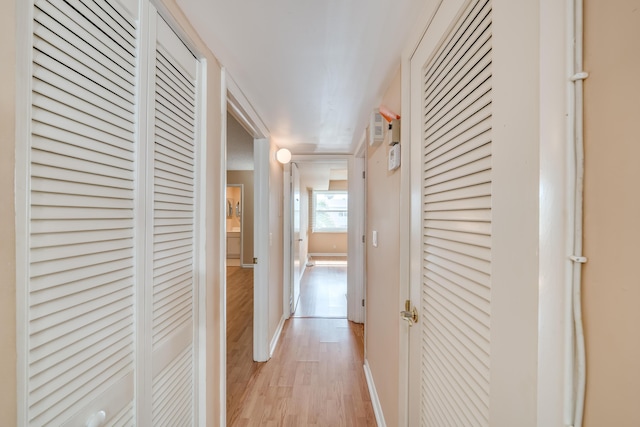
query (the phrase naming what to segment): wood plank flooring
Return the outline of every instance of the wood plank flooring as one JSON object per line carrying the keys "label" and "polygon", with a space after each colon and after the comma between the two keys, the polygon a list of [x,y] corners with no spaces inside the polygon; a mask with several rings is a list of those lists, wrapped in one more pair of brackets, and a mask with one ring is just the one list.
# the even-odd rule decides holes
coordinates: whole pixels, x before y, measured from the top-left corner
{"label": "wood plank flooring", "polygon": [[227,267],[227,397],[227,420],[230,421],[238,412],[242,403],[242,397],[253,374],[258,369],[258,364],[253,361],[253,269],[245,269],[238,267]]}
{"label": "wood plank flooring", "polygon": [[[227,328],[228,334],[227,359],[227,426],[375,426],[376,424],[363,371],[363,326],[349,322],[345,319],[309,318],[291,318],[285,324],[275,353],[270,361],[265,363],[252,362],[252,350],[253,270],[229,267],[227,271]],[[247,314],[248,306],[252,312]]]}
{"label": "wood plank flooring", "polygon": [[346,258],[314,257],[315,266],[307,267],[301,280],[299,301],[296,307],[294,317],[314,317],[347,318],[347,265]]}

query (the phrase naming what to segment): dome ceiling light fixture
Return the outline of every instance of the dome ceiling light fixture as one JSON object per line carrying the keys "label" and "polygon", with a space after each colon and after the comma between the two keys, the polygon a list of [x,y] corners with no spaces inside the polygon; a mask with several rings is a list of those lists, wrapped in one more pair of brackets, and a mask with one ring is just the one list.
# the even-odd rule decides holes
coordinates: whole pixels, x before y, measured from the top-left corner
{"label": "dome ceiling light fixture", "polygon": [[277,161],[284,165],[290,162],[292,157],[291,151],[285,148],[280,148],[276,153],[276,157]]}

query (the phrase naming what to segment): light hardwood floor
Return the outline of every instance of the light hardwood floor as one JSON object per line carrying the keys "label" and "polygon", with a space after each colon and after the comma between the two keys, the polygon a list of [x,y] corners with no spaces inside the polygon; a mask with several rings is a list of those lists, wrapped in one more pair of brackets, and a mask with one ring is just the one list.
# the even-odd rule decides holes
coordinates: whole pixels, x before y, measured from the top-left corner
{"label": "light hardwood floor", "polygon": [[345,319],[311,318],[291,318],[285,324],[275,353],[268,363],[252,363],[252,348],[253,270],[229,267],[227,273],[227,332],[228,336],[227,361],[227,426],[376,426],[375,420],[363,371],[363,326],[349,322]]}
{"label": "light hardwood floor", "polygon": [[300,286],[300,295],[294,316],[299,317],[347,318],[347,264],[346,257],[314,257],[315,266],[306,267]]}

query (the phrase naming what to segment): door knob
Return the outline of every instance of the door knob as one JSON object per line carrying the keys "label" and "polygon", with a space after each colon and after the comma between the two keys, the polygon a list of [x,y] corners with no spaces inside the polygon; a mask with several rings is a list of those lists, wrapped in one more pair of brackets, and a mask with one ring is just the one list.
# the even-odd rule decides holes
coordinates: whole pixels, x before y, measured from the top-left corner
{"label": "door knob", "polygon": [[418,322],[418,313],[415,307],[411,308],[411,305],[410,300],[406,300],[405,305],[405,310],[401,311],[400,314],[402,319],[408,322],[409,326],[411,326],[416,323]]}

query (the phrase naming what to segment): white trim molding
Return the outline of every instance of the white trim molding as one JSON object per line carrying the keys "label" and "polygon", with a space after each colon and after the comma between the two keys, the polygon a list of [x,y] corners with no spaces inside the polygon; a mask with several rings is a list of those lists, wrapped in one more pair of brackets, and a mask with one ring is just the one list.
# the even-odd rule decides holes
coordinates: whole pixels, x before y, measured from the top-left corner
{"label": "white trim molding", "polygon": [[270,344],[270,357],[272,357],[275,351],[281,335],[281,333],[283,329],[286,318],[287,317],[283,314],[272,338]]}
{"label": "white trim molding", "polygon": [[349,255],[346,253],[309,253],[308,256],[312,258],[315,256],[318,257],[346,257]]}
{"label": "white trim molding", "polygon": [[372,374],[369,367],[368,360],[365,360],[363,367],[368,388],[373,409],[376,420],[377,425],[380,427],[386,427],[386,425],[381,405],[376,389]]}

